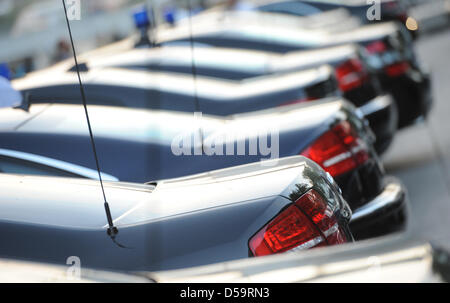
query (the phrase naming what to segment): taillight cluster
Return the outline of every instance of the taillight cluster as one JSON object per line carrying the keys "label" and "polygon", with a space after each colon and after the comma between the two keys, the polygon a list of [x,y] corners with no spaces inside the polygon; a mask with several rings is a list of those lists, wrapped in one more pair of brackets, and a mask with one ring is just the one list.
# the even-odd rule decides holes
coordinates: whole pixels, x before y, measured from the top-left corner
{"label": "taillight cluster", "polygon": [[368,74],[363,64],[360,59],[353,58],[340,65],[336,69],[336,75],[340,89],[344,92],[346,92],[362,86],[364,82],[368,79]]}
{"label": "taillight cluster", "polygon": [[396,15],[398,16],[396,16],[398,20],[404,24],[406,24],[407,21],[409,17],[410,16],[406,13],[408,12],[402,12],[398,14]]}
{"label": "taillight cluster", "polygon": [[411,67],[409,63],[404,61],[402,62],[398,62],[386,67],[385,70],[386,74],[390,76],[391,77],[396,77],[406,73],[410,68]]}
{"label": "taillight cluster", "polygon": [[400,55],[394,51],[392,53],[388,53],[388,47],[386,43],[382,41],[375,41],[367,45],[366,44],[366,49],[369,54],[373,56],[379,55],[381,57],[377,60],[381,60],[382,64],[380,65],[384,65],[384,70],[387,75],[391,77],[396,77],[406,73],[411,67],[409,63],[400,57]]}
{"label": "taillight cluster", "polygon": [[352,170],[364,163],[370,158],[369,151],[367,144],[363,139],[361,139],[348,121],[343,121],[324,134],[305,150],[302,153],[302,155],[314,161],[320,165],[334,177],[343,174]]}
{"label": "taillight cluster", "polygon": [[302,250],[317,247],[340,244],[347,242],[345,232],[341,230],[336,216],[337,208],[331,207],[319,193],[312,189],[298,199],[295,203],[284,210],[252,237],[249,242],[249,247],[254,256],[261,256],[290,251]]}
{"label": "taillight cluster", "polygon": [[390,2],[382,3],[382,12],[390,12],[390,14],[394,16],[393,17],[399,21],[404,23],[407,19],[408,18],[408,14],[404,7],[399,4],[398,2],[392,1]]}
{"label": "taillight cluster", "polygon": [[382,41],[375,41],[371,43],[367,45],[366,44],[366,49],[369,54],[379,54],[384,52],[387,51],[387,45]]}

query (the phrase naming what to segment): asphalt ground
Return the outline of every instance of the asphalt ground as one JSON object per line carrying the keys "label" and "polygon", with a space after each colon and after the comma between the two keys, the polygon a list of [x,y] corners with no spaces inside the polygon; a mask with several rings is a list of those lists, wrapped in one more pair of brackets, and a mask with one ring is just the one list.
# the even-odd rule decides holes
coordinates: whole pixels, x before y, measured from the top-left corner
{"label": "asphalt ground", "polygon": [[392,146],[384,156],[383,161],[387,172],[401,179],[408,191],[408,195],[411,207],[411,213],[409,231],[414,238],[423,239],[450,249],[450,113],[450,29],[436,33],[424,34],[416,43],[416,50],[420,60],[430,69],[432,77],[434,102],[433,108],[427,120],[399,132]]}

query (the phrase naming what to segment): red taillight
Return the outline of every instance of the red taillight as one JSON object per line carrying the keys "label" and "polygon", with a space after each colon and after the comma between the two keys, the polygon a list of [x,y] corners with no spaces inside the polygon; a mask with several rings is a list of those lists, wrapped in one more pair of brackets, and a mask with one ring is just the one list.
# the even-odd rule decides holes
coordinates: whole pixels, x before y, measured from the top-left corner
{"label": "red taillight", "polygon": [[337,125],[332,129],[324,134],[302,153],[302,155],[307,157],[320,165],[334,177],[350,171],[358,167],[369,159],[369,154],[367,145],[357,134],[352,128],[349,122],[345,121]]}
{"label": "red taillight", "polygon": [[384,52],[387,51],[387,45],[382,41],[375,41],[371,43],[367,45],[366,44],[366,49],[369,54],[379,54]]}
{"label": "red taillight", "polygon": [[404,6],[401,6],[398,2],[394,1],[383,3],[382,4],[382,11],[384,11],[390,15],[396,16],[395,17],[395,18],[402,22],[405,22],[408,17],[407,11],[405,10]]}
{"label": "red taillight", "polygon": [[410,64],[407,62],[400,62],[391,65],[385,68],[386,74],[391,77],[396,77],[405,74],[410,68]]}
{"label": "red taillight", "polygon": [[[395,77],[401,75],[405,73],[410,69],[410,65],[409,63],[405,61],[401,61],[390,65],[384,68],[385,71],[387,75],[391,77]],[[376,41],[366,45],[366,49],[370,55],[379,55],[384,53],[388,51],[388,47],[387,46],[384,42],[380,41]]]}
{"label": "red taillight", "polygon": [[310,190],[296,201],[295,203],[283,211],[250,239],[249,244],[250,249],[255,256],[261,256],[284,252],[291,250],[298,250],[329,245],[334,245],[348,242],[345,233],[340,229],[335,215],[336,209],[330,207],[320,194],[314,190]]}
{"label": "red taillight", "polygon": [[368,75],[362,62],[358,59],[351,59],[336,68],[336,74],[340,89],[344,92],[360,87],[367,79]]}
{"label": "red taillight", "polygon": [[294,248],[300,245],[310,243],[313,247],[325,241],[317,229],[305,215],[294,205],[288,208],[281,213],[265,227],[259,231],[256,235],[252,237],[249,243],[250,249],[255,256],[260,256],[283,252]]}
{"label": "red taillight", "polygon": [[389,2],[381,3],[383,4],[381,5],[387,9],[394,9],[398,8],[399,4],[397,2],[393,1]]}

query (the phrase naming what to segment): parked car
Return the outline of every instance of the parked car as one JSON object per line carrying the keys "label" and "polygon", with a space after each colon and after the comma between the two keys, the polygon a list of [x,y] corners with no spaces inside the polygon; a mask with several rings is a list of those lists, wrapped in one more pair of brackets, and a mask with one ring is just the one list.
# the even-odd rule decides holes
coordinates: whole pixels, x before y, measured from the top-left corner
{"label": "parked car", "polygon": [[215,283],[446,283],[450,280],[449,263],[450,257],[448,251],[426,242],[413,239],[409,236],[401,235],[402,236],[389,237],[373,241],[360,242],[353,245],[344,245],[322,250],[313,250],[299,254],[281,255],[264,258],[264,262],[260,259],[253,259],[225,262],[208,266],[153,273],[146,273],[144,276],[156,282],[163,283],[209,283],[213,278]]}
{"label": "parked car", "polygon": [[68,269],[67,264],[60,262],[56,264],[19,260],[11,258],[0,259],[0,265],[3,269],[0,273],[0,283],[154,283],[149,278],[131,274],[126,274],[122,272],[118,272],[104,271],[85,268],[79,271],[80,276],[75,275],[79,273],[74,270],[73,274],[68,274]]}
{"label": "parked car", "polygon": [[[364,56],[360,47],[356,45],[345,45],[317,50],[292,52],[283,55],[260,51],[220,48],[198,48],[194,50],[187,46],[182,47],[140,48],[125,50],[118,48],[117,53],[112,53],[112,45],[109,54],[105,54],[103,50],[93,51],[79,57],[79,61],[84,71],[108,67],[115,67],[138,70],[146,70],[162,72],[173,72],[192,75],[195,68],[195,76],[204,76],[232,80],[248,80],[266,75],[285,74],[291,72],[314,68],[325,64],[329,64],[334,67],[339,88],[342,92],[344,97],[363,110],[369,123],[377,138],[375,146],[378,153],[382,153],[389,147],[398,124],[398,112],[396,106],[386,98],[384,103],[377,103],[378,97],[384,95],[376,74],[369,68]],[[75,66],[71,66],[70,71],[76,71]]]}
{"label": "parked car", "polygon": [[[425,117],[430,110],[432,101],[429,75],[417,61],[410,39],[399,26],[394,23],[384,23],[364,26],[354,30],[344,31],[335,26],[331,26],[320,30],[307,30],[286,25],[287,21],[270,23],[269,13],[242,12],[226,13],[221,13],[210,13],[195,23],[194,17],[191,24],[184,23],[173,29],[162,29],[156,32],[158,39],[158,44],[167,46],[190,45],[197,48],[211,46],[243,49],[260,50],[282,53],[298,50],[316,49],[351,43],[358,43],[365,48],[370,66],[375,70],[384,89],[393,95],[399,109],[399,127],[404,127],[411,124],[421,117]],[[286,16],[285,18],[301,19],[301,17],[292,17]]]}
{"label": "parked car", "polygon": [[[131,109],[90,105],[88,109],[102,172],[123,181],[141,183],[150,181],[184,176],[263,160],[287,157],[301,154],[315,161],[331,174],[342,189],[344,197],[354,212],[352,230],[357,239],[383,234],[404,228],[407,221],[407,204],[403,187],[397,180],[386,177],[382,166],[372,146],[374,136],[352,105],[338,98],[313,103],[297,104],[263,111],[224,117],[204,116],[200,119],[192,114],[158,110]],[[47,175],[67,176],[67,173],[80,175],[80,166],[92,170],[96,168],[91,152],[90,137],[85,123],[84,110],[80,105],[48,104],[31,105],[28,112],[17,109],[0,109],[0,149],[10,151],[9,155],[2,156],[0,170],[6,173],[28,173],[43,174],[36,170],[36,165]],[[29,163],[35,155],[78,165],[75,170],[53,167],[45,163]],[[13,152],[21,152],[16,158]]]}
{"label": "parked car", "polygon": [[[74,275],[67,274],[67,267],[63,264],[53,264],[23,261],[12,259],[0,259],[0,265],[3,269],[0,273],[0,283],[18,283],[31,282],[35,283],[60,282],[130,283],[212,283],[289,283],[309,282],[324,283],[444,283],[450,281],[449,260],[449,252],[430,243],[414,240],[403,235],[368,242],[368,241],[313,250],[267,257],[263,259],[257,259],[251,258],[211,264],[205,266],[166,271],[152,272],[126,273],[122,272],[87,269],[80,271],[80,276],[75,279]],[[179,295],[174,293],[173,297]]]}
{"label": "parked car", "polygon": [[278,164],[264,167],[257,163],[220,170],[178,179],[164,180],[151,184],[137,184],[114,182],[105,182],[104,186],[115,225],[118,229],[116,240],[122,247],[113,242],[106,233],[106,218],[98,181],[68,178],[42,177],[0,174],[1,201],[0,208],[0,229],[4,234],[0,257],[59,264],[64,264],[69,257],[75,256],[81,260],[83,268],[96,268],[126,271],[154,271],[196,266],[224,261],[340,244],[353,241],[348,227],[351,211],[334,183],[318,165],[306,158],[297,156],[278,160]]}
{"label": "parked car", "polygon": [[[309,102],[331,96],[342,96],[336,74],[331,67],[323,65],[309,69],[280,74],[269,74],[241,80],[228,80],[199,76],[194,77],[190,74],[155,72],[109,68],[83,68],[83,84],[89,104],[110,105],[133,108],[148,108],[187,112],[201,112],[205,114],[224,116],[288,105],[295,103]],[[378,152],[383,152],[390,145],[397,129],[398,115],[390,95],[378,95],[376,89],[368,81],[368,76],[356,58],[344,66],[337,72],[343,77],[351,77],[356,75],[362,79],[353,79],[356,83],[346,82],[347,87],[354,88],[348,93],[366,101],[355,104],[359,106],[371,124],[377,137],[376,146]],[[39,72],[13,82],[14,87],[22,92],[30,105],[45,102],[79,104],[80,89],[78,81],[73,72],[68,72],[60,66],[48,70],[48,72]]]}
{"label": "parked car", "polygon": [[[330,66],[323,65],[314,68],[282,75],[272,75],[254,78],[249,81],[230,81],[205,77],[196,77],[195,82],[192,75],[187,74],[151,72],[139,70],[130,70],[114,68],[88,69],[82,70],[83,82],[89,104],[110,105],[132,108],[144,108],[191,112],[198,110],[206,114],[222,115],[221,116],[279,106],[286,103],[299,102],[333,96],[341,96],[333,70]],[[33,73],[26,77],[12,82],[13,87],[24,95],[31,104],[47,102],[50,98],[52,102],[78,104],[80,95],[79,83],[73,72],[65,70],[61,65],[44,71]],[[197,100],[200,108],[196,107]]]}
{"label": "parked car", "polygon": [[[347,10],[351,15],[356,17],[360,20],[362,24],[367,24],[375,22],[397,22],[409,30],[412,35],[416,38],[418,27],[417,21],[411,18],[408,13],[408,7],[402,1],[394,0],[383,0],[378,3],[380,3],[378,15],[373,15],[373,10],[377,8],[374,3],[368,2],[364,0],[316,0],[312,1],[308,0],[271,0],[260,2],[256,9],[265,12],[279,13],[298,16],[310,16],[343,8]],[[368,16],[372,16],[370,20]],[[379,20],[375,19],[379,16]]]}

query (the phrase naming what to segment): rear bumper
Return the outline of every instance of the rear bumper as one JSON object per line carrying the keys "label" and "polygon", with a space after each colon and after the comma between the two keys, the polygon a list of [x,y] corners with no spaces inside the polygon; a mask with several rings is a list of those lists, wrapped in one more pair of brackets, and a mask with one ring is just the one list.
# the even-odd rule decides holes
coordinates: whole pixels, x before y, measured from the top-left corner
{"label": "rear bumper", "polygon": [[367,119],[372,130],[376,136],[375,149],[380,154],[384,152],[390,145],[397,130],[398,120],[398,112],[396,104],[391,95],[382,95],[370,101],[359,108]]}
{"label": "rear bumper", "polygon": [[406,74],[396,77],[384,77],[381,81],[384,88],[393,95],[399,112],[399,128],[405,127],[414,123],[417,119],[421,117],[425,118],[430,110],[432,105],[431,83],[429,74],[420,68],[414,68]]}
{"label": "rear bumper", "polygon": [[396,179],[392,178],[388,178],[383,191],[376,197],[364,205],[353,211],[352,218],[350,222],[350,228],[356,240],[358,240],[380,236],[393,232],[402,230],[406,228],[407,218],[407,205],[405,189],[401,183]]}

